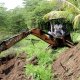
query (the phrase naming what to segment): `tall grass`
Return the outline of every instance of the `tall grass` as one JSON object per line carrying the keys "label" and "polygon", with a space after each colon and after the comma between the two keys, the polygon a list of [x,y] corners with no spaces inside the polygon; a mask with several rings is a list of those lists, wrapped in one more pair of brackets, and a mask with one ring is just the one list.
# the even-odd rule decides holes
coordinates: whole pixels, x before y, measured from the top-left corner
{"label": "tall grass", "polygon": [[[51,70],[51,66],[53,62],[53,60],[54,60],[58,57],[61,52],[62,52],[67,48],[59,48],[55,50],[50,48],[51,49],[47,50],[46,49],[48,45],[48,44],[38,38],[33,36],[28,36],[30,37],[26,38],[19,43],[19,45],[23,45],[20,47],[20,50],[25,51],[28,55],[28,59],[27,60],[32,57],[35,56],[37,56],[38,60],[38,65],[35,66],[31,64],[26,64],[25,67],[26,67],[25,71],[26,75],[28,75],[33,76],[34,80],[51,80],[52,74]],[[31,41],[27,41],[26,39],[30,39],[31,38],[39,40],[38,42],[34,42],[34,46]]]}

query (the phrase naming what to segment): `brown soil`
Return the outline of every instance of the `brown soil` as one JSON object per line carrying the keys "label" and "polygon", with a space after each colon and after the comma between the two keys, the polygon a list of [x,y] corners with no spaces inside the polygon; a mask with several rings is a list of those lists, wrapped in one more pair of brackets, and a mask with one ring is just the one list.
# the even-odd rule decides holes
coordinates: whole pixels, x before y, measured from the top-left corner
{"label": "brown soil", "polygon": [[16,55],[12,55],[12,54],[2,58],[0,58],[0,80],[30,80],[26,78],[28,77],[25,76],[24,69],[25,71],[24,67],[26,59],[26,55],[23,53],[24,54],[20,54],[17,58]]}
{"label": "brown soil", "polygon": [[54,75],[54,80],[80,80],[80,42],[78,45],[73,48],[69,49],[66,51],[61,55],[60,56],[57,60],[53,63],[52,68]]}

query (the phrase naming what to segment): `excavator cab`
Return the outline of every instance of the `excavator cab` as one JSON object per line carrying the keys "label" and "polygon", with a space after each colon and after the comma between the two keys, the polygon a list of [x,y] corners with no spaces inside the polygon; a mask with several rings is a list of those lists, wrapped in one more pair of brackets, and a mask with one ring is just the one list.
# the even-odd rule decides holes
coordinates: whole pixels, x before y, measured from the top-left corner
{"label": "excavator cab", "polygon": [[63,29],[64,26],[60,23],[58,22],[59,23],[54,23],[53,19],[51,22],[50,20],[50,27],[51,27],[49,32],[48,33],[50,34],[55,38],[63,37],[65,34],[66,33]]}
{"label": "excavator cab", "polygon": [[[53,19],[49,20],[48,24],[49,22],[50,24],[50,31],[49,29],[48,34],[52,35],[55,40],[57,44],[55,44],[59,47],[60,45],[60,47],[66,45],[70,47],[73,45],[74,45],[70,35],[70,31],[68,31],[67,27],[64,23],[65,20],[63,18],[59,18],[57,19]],[[62,20],[64,21],[61,21]]]}

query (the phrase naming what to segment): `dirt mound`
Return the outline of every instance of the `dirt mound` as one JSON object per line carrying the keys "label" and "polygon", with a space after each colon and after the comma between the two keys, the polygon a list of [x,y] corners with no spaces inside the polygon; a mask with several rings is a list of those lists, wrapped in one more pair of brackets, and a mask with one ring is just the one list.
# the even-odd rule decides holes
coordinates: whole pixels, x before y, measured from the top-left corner
{"label": "dirt mound", "polygon": [[69,49],[66,51],[61,55],[60,56],[57,60],[53,63],[52,68],[54,75],[54,80],[80,80],[80,42],[78,45],[73,48]]}
{"label": "dirt mound", "polygon": [[24,73],[24,67],[26,59],[26,55],[23,53],[24,54],[20,54],[17,58],[16,55],[11,55],[5,56],[7,57],[0,58],[0,80],[28,80]]}

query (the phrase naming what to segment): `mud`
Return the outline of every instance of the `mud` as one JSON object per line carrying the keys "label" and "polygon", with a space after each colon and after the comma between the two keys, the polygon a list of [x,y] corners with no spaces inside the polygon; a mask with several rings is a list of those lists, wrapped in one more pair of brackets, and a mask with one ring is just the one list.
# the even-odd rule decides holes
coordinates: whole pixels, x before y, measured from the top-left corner
{"label": "mud", "polygon": [[54,79],[52,80],[80,80],[80,42],[78,45],[73,48],[69,49],[62,54],[60,56],[53,64],[52,67],[52,69],[54,76],[53,75]]}
{"label": "mud", "polygon": [[24,68],[26,60],[26,55],[27,54],[24,53],[20,54],[17,58],[16,55],[12,55],[12,54],[5,57],[0,58],[0,80],[30,80],[26,78],[28,77],[26,77],[24,71],[25,73],[24,69],[25,70]]}

